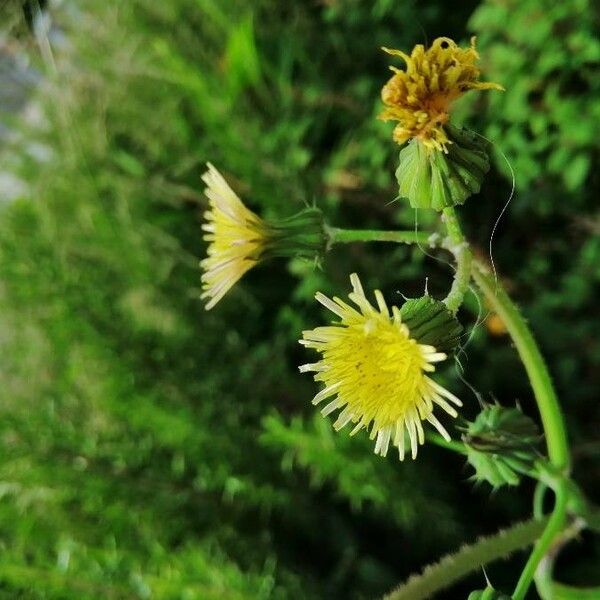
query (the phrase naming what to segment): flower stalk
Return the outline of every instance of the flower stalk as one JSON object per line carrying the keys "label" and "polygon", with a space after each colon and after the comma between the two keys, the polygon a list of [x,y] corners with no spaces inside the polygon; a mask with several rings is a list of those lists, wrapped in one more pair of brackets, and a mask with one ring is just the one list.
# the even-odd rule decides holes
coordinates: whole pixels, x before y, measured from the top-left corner
{"label": "flower stalk", "polygon": [[[492,277],[481,263],[475,262],[472,272],[476,282],[485,295],[488,302],[505,324],[514,342],[532,385],[544,429],[550,463],[560,472],[566,474],[570,465],[570,456],[563,416],[546,364],[528,327],[519,310],[509,297],[499,282]],[[566,479],[561,479],[558,485],[554,487],[555,503],[552,513],[542,534],[535,544],[532,552],[519,578],[513,594],[513,600],[524,600],[540,563],[565,526],[570,496]]]}
{"label": "flower stalk", "polygon": [[330,245],[342,243],[363,242],[389,242],[410,244],[414,243],[419,245],[430,246],[435,235],[430,233],[412,230],[392,231],[366,230],[353,230],[327,227],[327,231]]}
{"label": "flower stalk", "polygon": [[442,436],[438,433],[428,431],[426,434],[426,440],[438,446],[465,456],[466,456],[468,451],[464,442],[456,440],[447,440]]}

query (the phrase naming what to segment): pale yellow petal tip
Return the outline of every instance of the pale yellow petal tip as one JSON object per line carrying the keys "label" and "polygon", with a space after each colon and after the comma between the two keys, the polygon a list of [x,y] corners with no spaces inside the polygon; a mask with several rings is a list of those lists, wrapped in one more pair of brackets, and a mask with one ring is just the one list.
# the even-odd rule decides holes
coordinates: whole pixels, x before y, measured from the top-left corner
{"label": "pale yellow petal tip", "polygon": [[201,179],[206,182],[209,186],[209,182],[205,180],[207,179],[205,178],[210,178],[210,176],[215,174],[219,174],[219,172],[214,165],[210,162],[206,162],[205,165],[206,165],[206,169],[202,175],[201,174]]}
{"label": "pale yellow petal tip", "polygon": [[352,273],[350,276],[350,280],[352,288],[354,293],[362,297],[365,297],[364,291],[361,283],[357,273]]}
{"label": "pale yellow petal tip", "polygon": [[199,264],[203,272],[201,279],[203,292],[202,297],[208,299],[205,310],[211,310],[243,275],[258,262],[265,244],[265,235],[262,221],[253,212],[249,210],[232,190],[224,178],[211,162],[206,162],[207,171],[201,176],[206,185],[205,194],[209,201],[209,208],[204,214],[205,222],[201,229],[207,233],[202,237],[208,242],[207,255]]}

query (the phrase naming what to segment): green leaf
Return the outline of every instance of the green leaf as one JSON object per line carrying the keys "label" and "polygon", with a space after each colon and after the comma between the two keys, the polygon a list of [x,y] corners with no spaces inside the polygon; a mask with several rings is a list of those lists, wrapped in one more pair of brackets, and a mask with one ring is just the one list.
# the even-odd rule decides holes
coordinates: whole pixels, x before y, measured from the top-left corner
{"label": "green leaf", "polygon": [[581,153],[574,157],[564,169],[563,173],[563,177],[566,187],[571,191],[575,191],[583,185],[589,172],[590,164],[590,155]]}

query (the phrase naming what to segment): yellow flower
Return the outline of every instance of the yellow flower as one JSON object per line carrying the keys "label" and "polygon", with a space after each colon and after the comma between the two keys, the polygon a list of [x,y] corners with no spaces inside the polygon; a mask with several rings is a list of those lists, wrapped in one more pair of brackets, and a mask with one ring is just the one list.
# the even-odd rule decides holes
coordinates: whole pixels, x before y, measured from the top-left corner
{"label": "yellow flower", "polygon": [[394,131],[393,137],[397,143],[402,144],[412,138],[418,138],[429,148],[444,151],[446,144],[450,143],[443,127],[449,121],[451,103],[467,91],[474,89],[489,89],[504,90],[498,83],[479,82],[480,70],[475,64],[479,57],[475,47],[475,36],[471,40],[471,46],[465,50],[461,48],[451,39],[442,37],[436,39],[427,51],[421,44],[415,46],[410,56],[399,50],[383,48],[385,52],[402,58],[406,64],[406,71],[390,67],[394,74],[382,90],[382,99],[386,107],[379,117],[382,121],[393,120],[399,122]]}
{"label": "yellow flower", "polygon": [[373,307],[367,299],[357,274],[352,274],[350,278],[353,290],[349,297],[359,311],[335,296],[332,300],[320,293],[315,298],[340,318],[338,323],[304,332],[300,343],[319,352],[323,356],[319,362],[300,366],[300,372],[315,372],[314,379],[326,386],[312,399],[315,405],[333,397],[321,412],[325,416],[341,408],[333,427],[338,430],[350,423],[354,424],[351,436],[362,429],[371,427],[370,439],[376,439],[374,452],[385,457],[390,443],[398,448],[401,461],[405,458],[405,429],[409,436],[412,458],[416,458],[418,445],[424,443],[423,421],[427,421],[436,428],[445,439],[450,440],[449,434],[433,413],[435,404],[455,418],[458,414],[451,403],[461,407],[461,401],[429,377],[428,373],[435,371],[434,364],[446,359],[446,354],[437,351],[433,346],[420,344],[412,338],[407,326],[401,321],[399,308],[393,306],[390,311],[380,291],[375,291],[377,308]]}
{"label": "yellow flower", "polygon": [[205,309],[210,310],[246,272],[262,260],[277,257],[303,257],[315,260],[321,258],[330,244],[329,234],[320,210],[315,207],[308,207],[291,216],[277,220],[263,220],[245,206],[212,164],[208,163],[208,171],[201,177],[207,186],[205,193],[209,200],[209,209],[204,215],[206,221],[201,228],[205,231],[204,240],[209,242],[206,258],[200,264],[204,272],[202,276],[202,298],[209,298]]}
{"label": "yellow flower", "polygon": [[208,163],[208,171],[201,177],[207,186],[205,193],[209,200],[210,209],[204,213],[207,222],[201,227],[206,233],[203,238],[210,243],[207,252],[208,257],[200,262],[204,271],[202,278],[203,293],[200,297],[209,299],[205,310],[211,309],[244,274],[258,262],[266,242],[265,224],[259,217],[247,208],[229,186],[223,177],[212,164]]}

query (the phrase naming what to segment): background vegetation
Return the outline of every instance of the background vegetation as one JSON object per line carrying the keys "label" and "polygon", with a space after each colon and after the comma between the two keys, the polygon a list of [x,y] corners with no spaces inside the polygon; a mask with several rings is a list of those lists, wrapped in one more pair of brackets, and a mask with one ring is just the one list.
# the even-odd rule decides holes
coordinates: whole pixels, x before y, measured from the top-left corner
{"label": "background vegetation", "polygon": [[[315,201],[337,226],[413,227],[416,214],[396,201],[393,174],[397,154],[388,125],[377,121],[380,87],[389,75],[381,45],[407,49],[443,34],[462,41],[477,33],[486,79],[505,84],[506,93],[474,94],[460,103],[461,119],[494,140],[497,162],[480,195],[469,200],[463,215],[482,255],[487,253],[492,228],[512,188],[504,152],[516,175],[517,193],[494,235],[494,259],[539,337],[566,411],[576,459],[575,475],[592,498],[599,482],[597,431],[600,381],[600,232],[598,156],[600,133],[598,14],[588,0],[489,0],[456,3],[379,0],[190,0],[106,2],[64,0],[48,7],[52,26],[28,7],[29,25],[16,2],[2,4],[0,122],[0,598],[373,598],[444,552],[530,514],[531,485],[492,493],[485,487],[474,489],[462,459],[436,447],[425,447],[416,462],[376,458],[365,436],[336,435],[309,404],[315,387],[295,368],[307,358],[296,342],[302,329],[324,322],[325,315],[311,298],[315,291],[345,293],[351,270],[392,299],[421,293],[429,276],[429,292],[441,295],[449,285],[449,269],[415,249],[355,245],[332,252],[320,269],[304,261],[270,263],[254,270],[209,314],[199,300],[200,219],[205,205],[200,177],[207,159],[220,168],[252,207],[266,216],[286,216]],[[446,368],[444,384],[463,398],[468,419],[479,411],[476,395],[521,407],[537,419],[526,378],[498,320],[472,296],[461,317],[475,328],[462,362],[473,391],[460,381],[458,366]],[[598,544],[585,537],[558,562],[564,581],[591,583],[599,560]],[[498,589],[513,583],[517,562],[494,565],[487,574]],[[458,599],[485,582],[481,573],[448,594]],[[427,227],[429,216],[419,213],[419,227]]]}

